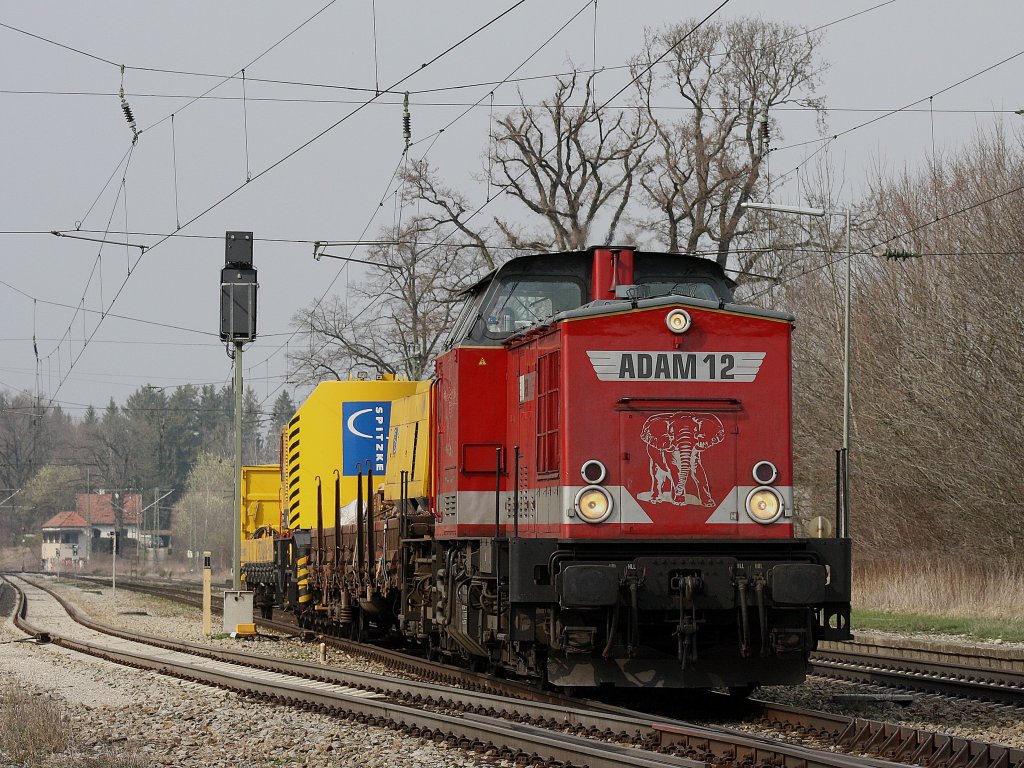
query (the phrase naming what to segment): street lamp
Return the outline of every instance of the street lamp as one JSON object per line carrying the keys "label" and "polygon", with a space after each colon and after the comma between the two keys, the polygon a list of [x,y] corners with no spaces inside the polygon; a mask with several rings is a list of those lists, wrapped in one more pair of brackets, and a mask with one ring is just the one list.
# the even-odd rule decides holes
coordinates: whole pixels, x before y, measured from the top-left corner
{"label": "street lamp", "polygon": [[819,217],[840,215],[845,217],[846,242],[844,320],[843,377],[842,463],[843,499],[843,512],[840,529],[836,533],[841,537],[848,536],[849,512],[849,430],[851,410],[850,381],[851,298],[852,257],[850,215],[850,210],[828,210],[823,208],[801,207],[759,202],[742,202],[741,208]]}

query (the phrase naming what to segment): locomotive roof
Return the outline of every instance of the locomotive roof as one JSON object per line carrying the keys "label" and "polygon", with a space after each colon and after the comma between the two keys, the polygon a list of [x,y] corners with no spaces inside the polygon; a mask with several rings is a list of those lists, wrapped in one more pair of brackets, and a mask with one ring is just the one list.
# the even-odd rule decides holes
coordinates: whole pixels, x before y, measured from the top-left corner
{"label": "locomotive roof", "polygon": [[[530,254],[515,257],[487,273],[465,290],[463,294],[471,294],[492,282],[495,277],[516,274],[536,274],[541,275],[574,274],[589,280],[595,246],[585,250]],[[737,284],[727,276],[722,268],[716,261],[688,254],[635,250],[630,246],[620,246],[624,250],[632,250],[635,263],[646,266],[661,266],[680,276],[705,277],[713,281],[720,281],[730,294]],[[602,248],[617,248],[614,246],[598,246]]]}
{"label": "locomotive roof", "polygon": [[[595,247],[584,251],[530,254],[514,258],[489,273],[464,292],[466,302],[447,339],[445,347],[450,348],[466,342],[479,345],[498,345],[528,329],[552,320],[615,311],[625,302],[619,299],[595,299],[591,294]],[[633,282],[643,288],[625,304],[641,301],[645,307],[671,302],[722,308],[728,306],[735,311],[757,315],[784,317],[779,313],[735,305],[732,290],[736,285],[717,262],[687,254],[641,251],[632,250]],[[613,247],[601,246],[601,250],[618,250]]]}

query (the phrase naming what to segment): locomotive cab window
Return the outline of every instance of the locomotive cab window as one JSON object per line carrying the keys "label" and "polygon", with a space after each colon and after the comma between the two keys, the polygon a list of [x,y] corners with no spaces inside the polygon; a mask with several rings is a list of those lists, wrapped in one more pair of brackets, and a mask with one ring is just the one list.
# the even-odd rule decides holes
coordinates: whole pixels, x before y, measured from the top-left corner
{"label": "locomotive cab window", "polygon": [[480,290],[466,294],[466,299],[449,336],[447,346],[448,348],[469,336],[473,331],[475,325],[480,316],[480,308],[484,293]]}
{"label": "locomotive cab window", "polygon": [[528,280],[512,279],[502,282],[492,296],[483,312],[488,336],[504,336],[530,327],[553,317],[558,313],[581,306],[583,302],[583,288],[579,282],[569,279],[554,279],[532,278]]}

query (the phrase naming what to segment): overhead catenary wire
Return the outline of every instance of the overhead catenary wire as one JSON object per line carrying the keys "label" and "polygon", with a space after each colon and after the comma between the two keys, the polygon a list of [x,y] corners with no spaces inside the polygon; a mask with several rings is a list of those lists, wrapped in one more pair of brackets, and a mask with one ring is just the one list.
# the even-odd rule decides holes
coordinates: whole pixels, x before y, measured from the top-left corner
{"label": "overhead catenary wire", "polygon": [[[82,312],[84,330],[85,304],[94,276],[98,278],[99,290],[100,317],[94,329],[94,333],[99,327],[105,316],[106,309],[104,305],[102,268],[102,249],[109,231],[112,220],[122,193],[126,193],[125,181],[131,162],[136,144],[133,140],[124,165],[124,170],[121,184],[118,188],[118,193],[114,201],[98,251],[78,305],[75,309],[64,335],[55,347],[58,354],[65,338],[69,341],[69,356],[70,360],[66,375],[62,371],[56,391],[52,393],[51,397],[55,397],[87,345],[87,341],[83,340],[83,345],[76,357],[71,353],[70,346],[74,323],[79,313]],[[130,261],[125,283],[131,274]],[[54,352],[51,352],[46,357],[47,361]]]}
{"label": "overhead catenary wire", "polygon": [[[595,4],[595,11],[596,9],[596,2]],[[488,197],[489,197],[489,196],[488,195]],[[126,226],[126,228],[127,228],[127,227]]]}
{"label": "overhead catenary wire", "polygon": [[[936,215],[920,224],[906,229],[883,240],[877,241],[866,248],[853,251],[848,257],[852,258],[865,255],[873,255],[882,248],[936,224],[1013,195],[1024,192],[1024,185],[1019,185],[999,193],[940,215]],[[785,278],[777,277],[773,285],[753,295],[752,299],[762,296],[774,287],[793,281],[802,277],[838,264],[848,258],[844,252],[821,264],[815,265]],[[988,256],[1006,256],[1020,258],[1021,254],[1017,252],[985,252],[960,251],[949,253],[936,252],[915,254],[922,257],[959,256],[967,255]],[[823,253],[834,254],[832,250],[799,249],[801,253]]]}
{"label": "overhead catenary wire", "polygon": [[[870,113],[879,115],[898,114],[969,115],[1015,115],[1020,113],[1019,109],[989,107],[985,108],[965,107],[932,108],[924,107],[894,108],[890,106],[864,107],[839,107],[831,105],[826,109],[830,113],[844,113],[857,114]],[[344,105],[363,104],[364,100],[290,97],[263,97],[246,95],[246,102],[324,105]],[[117,92],[89,91],[0,89],[0,95],[92,97],[99,98],[117,97]],[[236,95],[212,95],[200,96],[177,93],[136,92],[125,94],[134,98],[173,99],[193,99],[211,101],[242,101],[244,97]],[[489,90],[482,99],[470,101],[416,99],[416,91],[410,90],[410,106],[443,108],[480,106],[491,95]],[[695,107],[685,104],[654,104],[650,107],[653,111],[680,112],[694,112]],[[781,105],[772,108],[773,113],[786,112],[799,113],[820,111],[818,107],[795,105]],[[401,99],[377,99],[371,106],[385,108],[403,105],[404,92]],[[499,109],[512,109],[524,107],[524,101],[512,102],[495,102],[493,106]],[[605,104],[608,109],[635,109],[635,104]],[[517,80],[512,78],[506,81],[495,81],[494,86],[514,84]],[[544,105],[539,102],[526,101],[525,106],[537,108]],[[593,70],[581,69],[574,74],[592,74]],[[720,110],[708,106],[707,113],[714,114]],[[562,76],[572,76],[574,72],[567,72]]]}
{"label": "overhead catenary wire", "polygon": [[[368,101],[348,113],[287,154],[282,157],[241,185],[235,188],[187,221],[183,226],[188,226],[232,197],[251,181],[259,178],[296,155],[342,124],[365,107]],[[527,0],[518,0],[509,7],[450,46],[398,80],[391,88],[395,88],[448,54],[522,5]],[[82,348],[74,359],[66,375],[62,378],[52,396],[56,397],[74,366],[84,353],[89,343],[101,326],[104,314],[100,319],[89,336],[84,339]],[[332,0],[316,14],[261,54],[245,66],[250,66],[317,15],[337,1]],[[109,306],[113,306],[122,293],[127,282],[127,277],[120,285]],[[145,253],[140,253],[129,269],[129,277]],[[149,248],[150,251],[167,241],[170,237],[163,237]]]}
{"label": "overhead catenary wire", "polygon": [[461,113],[447,122],[444,126],[415,143],[431,140],[431,148],[435,139],[467,116],[474,109],[480,106],[489,95],[493,93],[494,89],[511,81],[515,74],[525,66],[546,47],[564,30],[582,14],[595,0],[587,0],[584,4],[517,65],[509,73],[504,79],[493,84],[494,87],[471,104]]}
{"label": "overhead catenary wire", "polygon": [[[517,71],[558,34],[563,29],[584,10],[594,0],[589,0],[581,7],[580,11],[575,14],[552,35],[548,40],[527,57],[523,63],[513,70],[513,74]],[[315,303],[312,311],[315,312],[319,307],[329,291],[331,289],[343,270],[339,270],[329,285],[321,293]],[[399,170],[403,164],[407,162],[408,157],[407,155],[408,147],[406,147],[391,177],[391,182],[395,179]],[[426,138],[432,139],[430,144],[421,159],[429,152],[437,138],[442,134],[445,129],[438,130]],[[272,352],[261,362],[265,363],[277,354],[283,349],[287,349],[288,341],[285,344],[280,346]],[[373,302],[372,298],[357,315],[349,321],[348,325],[355,321],[368,307]],[[386,199],[391,196],[387,191],[382,198],[374,214],[383,204]],[[370,220],[364,228],[363,235],[368,230],[375,216],[371,216]],[[266,396],[268,398],[277,392],[282,387],[278,386],[273,392],[269,392]],[[289,337],[289,340],[300,332],[296,329],[292,337]],[[456,121],[465,115],[465,112],[456,119]],[[445,127],[450,127],[455,121],[453,121]],[[387,187],[390,191],[390,180]],[[396,195],[396,212],[397,210],[397,197]],[[348,274],[346,270],[346,275]]]}
{"label": "overhead catenary wire", "polygon": [[[935,96],[942,95],[1024,55],[1024,49],[1006,57],[927,96],[922,97],[897,108],[886,111],[879,115],[831,135],[773,148],[771,152],[776,152],[809,146],[821,143],[822,144],[810,157],[806,158],[794,168],[779,176],[776,181],[783,180],[808,163],[811,159],[828,146],[842,137],[898,114],[910,111],[917,106],[933,100]],[[933,114],[930,106],[917,111]],[[1006,110],[999,113],[1009,114],[1014,110]]]}
{"label": "overhead catenary wire", "polygon": [[[576,13],[571,16],[562,24],[542,43],[522,60],[501,82],[505,82],[510,78],[531,60],[588,7],[595,0],[587,0]],[[424,141],[430,141],[426,149],[420,157],[420,162],[424,159],[444,132],[470,112],[473,106],[478,106],[483,100],[479,99],[468,109],[440,129],[435,131],[426,137],[413,144],[418,144]],[[340,269],[334,279],[320,295],[314,304],[313,311],[319,308],[322,302],[341,273]],[[405,149],[391,177],[392,182],[396,178],[398,171],[407,160],[408,147]],[[349,322],[346,327],[350,326],[375,299],[370,299],[366,306],[353,318]],[[267,361],[280,352],[282,348],[287,348],[287,343],[275,349],[263,362]],[[370,220],[364,228],[363,235],[369,228],[374,218],[372,215]],[[376,210],[380,208],[390,195],[386,193]],[[280,386],[266,396],[269,397],[279,390]],[[398,201],[396,195],[396,215],[397,217]],[[322,351],[325,345],[321,345],[317,352]],[[493,89],[489,94],[493,101]],[[378,294],[377,298],[384,294]],[[300,332],[296,329],[296,335]],[[390,190],[390,181],[388,187]],[[346,270],[346,278],[348,274]]]}
{"label": "overhead catenary wire", "polygon": [[111,182],[133,151],[134,145],[130,145],[116,165],[105,183],[85,213],[80,220],[76,221],[76,229],[80,229],[85,223],[94,208]]}
{"label": "overhead catenary wire", "polygon": [[[343,90],[361,93],[387,94],[388,90],[379,88],[379,82],[373,88],[346,84],[309,82],[289,79],[255,78],[249,76],[249,82],[276,85],[311,88]],[[240,79],[240,71],[230,74],[178,69],[131,65],[126,64],[124,69],[132,71],[221,80]],[[113,61],[7,24],[0,25],[11,30],[116,67],[122,66]],[[885,0],[885,1],[810,28],[806,33],[813,33],[851,20],[893,4],[899,0]],[[478,88],[489,88],[499,85],[503,81],[476,81],[468,83],[461,83],[409,91],[415,95]],[[552,79],[579,74],[589,74],[599,70],[596,66],[590,71],[578,69],[520,77],[508,81],[516,83]],[[329,7],[329,3],[250,63],[246,69]],[[601,67],[600,71],[629,70],[630,64]],[[796,36],[803,36],[806,32],[802,31]],[[397,91],[391,91],[395,95],[402,95]]]}
{"label": "overhead catenary wire", "polygon": [[[86,314],[100,314],[117,319],[167,329],[217,337],[217,333],[200,330],[183,326],[112,313],[84,307],[80,301],[77,305],[49,300],[33,296],[4,280],[0,279],[0,284],[34,303],[43,305],[72,310]],[[50,340],[58,341],[58,345],[69,337],[67,331],[60,338]]]}
{"label": "overhead catenary wire", "polygon": [[[249,68],[267,55],[312,21],[318,17],[335,4],[338,0],[330,0],[313,14],[291,30],[230,76],[226,76],[201,95],[205,96],[231,80],[237,78],[244,70]],[[149,130],[170,119],[170,114],[147,126],[144,130]],[[186,109],[196,102],[198,98],[191,100],[171,114],[179,113]],[[153,71],[146,68],[132,68],[142,71]]]}
{"label": "overhead catenary wire", "polygon": [[175,126],[175,116],[172,112],[171,119],[171,133],[172,155],[173,179],[176,229],[181,229],[179,205],[178,179],[176,143]]}
{"label": "overhead catenary wire", "polygon": [[248,127],[245,82],[245,70],[243,67],[242,72],[242,95],[243,117],[244,140],[245,152],[246,174],[246,182],[251,181],[251,175],[249,157],[249,146]]}
{"label": "overhead catenary wire", "polygon": [[[394,89],[416,74],[442,58],[484,30],[488,28],[523,4],[525,0],[518,1],[423,64],[416,70],[407,74],[390,87]],[[274,168],[288,160],[343,123],[370,103],[374,99],[370,99],[357,107],[298,147],[252,177],[252,180],[256,180]],[[208,207],[181,225],[186,227],[236,194],[243,187],[239,186],[232,190]],[[170,237],[164,237],[151,246],[150,250],[159,246]],[[123,283],[111,303],[111,307],[123,289]]]}
{"label": "overhead catenary wire", "polygon": [[[251,180],[255,181],[297,155],[344,123],[367,106],[378,97],[374,96],[359,105],[325,128],[254,175]],[[395,82],[389,89],[396,88],[423,70],[430,66],[506,16],[527,1],[518,0],[509,7],[479,27]],[[237,194],[246,184],[234,188],[188,220],[182,227],[187,227]],[[149,248],[151,250],[161,245],[167,238],[162,238]]]}

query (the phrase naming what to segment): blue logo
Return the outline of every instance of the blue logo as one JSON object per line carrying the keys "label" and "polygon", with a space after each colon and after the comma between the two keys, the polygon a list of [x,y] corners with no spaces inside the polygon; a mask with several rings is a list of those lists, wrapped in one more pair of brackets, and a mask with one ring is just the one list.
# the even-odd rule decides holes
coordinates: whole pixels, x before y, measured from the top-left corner
{"label": "blue logo", "polygon": [[361,470],[365,475],[371,468],[376,475],[383,475],[386,470],[388,436],[389,428],[391,404],[388,400],[377,402],[342,402],[342,474],[346,476],[356,476]]}

